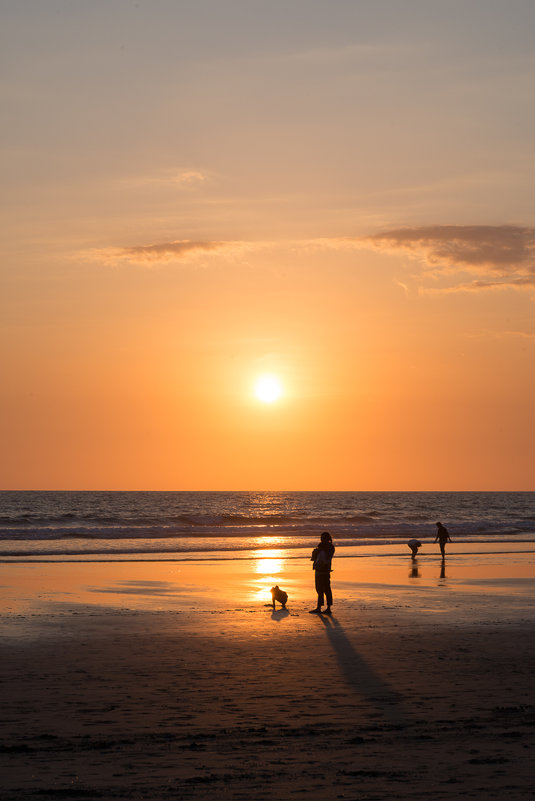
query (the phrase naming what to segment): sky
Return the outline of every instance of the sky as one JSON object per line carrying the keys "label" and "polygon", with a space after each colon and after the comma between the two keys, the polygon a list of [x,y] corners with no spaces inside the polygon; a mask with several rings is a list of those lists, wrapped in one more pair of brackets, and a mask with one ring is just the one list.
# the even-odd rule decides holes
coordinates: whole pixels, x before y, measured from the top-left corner
{"label": "sky", "polygon": [[[535,490],[535,103],[535,4],[528,0],[104,0],[0,0],[1,183],[0,338],[0,489],[256,490]],[[279,381],[281,396],[267,403],[255,394],[255,381],[267,373]]]}

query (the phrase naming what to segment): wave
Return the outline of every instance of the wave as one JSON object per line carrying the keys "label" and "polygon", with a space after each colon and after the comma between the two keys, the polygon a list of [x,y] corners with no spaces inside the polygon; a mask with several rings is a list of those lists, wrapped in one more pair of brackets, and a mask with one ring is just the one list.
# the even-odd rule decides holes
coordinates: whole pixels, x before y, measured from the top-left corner
{"label": "wave", "polygon": [[[0,539],[19,535],[33,537],[55,532],[59,536],[121,536],[126,532],[131,536],[164,536],[200,530],[204,531],[225,529],[225,535],[232,536],[232,530],[251,528],[307,529],[311,531],[326,527],[344,536],[344,531],[369,534],[377,531],[403,534],[408,531],[425,530],[429,533],[434,530],[434,522],[429,521],[429,516],[414,515],[399,517],[395,522],[378,514],[350,514],[293,515],[275,514],[250,515],[225,513],[217,514],[193,514],[138,516],[105,516],[68,513],[56,516],[23,515],[15,516],[0,516]],[[535,530],[535,517],[515,519],[483,518],[473,520],[448,520],[449,531],[491,533],[506,530]]]}
{"label": "wave", "polygon": [[[297,536],[317,539],[319,532],[325,526],[312,523],[272,523],[263,518],[262,522],[232,524],[228,522],[223,526],[217,523],[181,526],[171,525],[115,525],[110,527],[102,526],[72,526],[67,528],[54,526],[28,526],[24,528],[0,528],[0,541],[40,541],[82,539],[87,540],[133,540],[146,539],[150,540],[177,539],[213,539],[222,537],[231,540],[241,537],[272,538],[283,540]],[[339,541],[387,538],[397,539],[415,537],[420,539],[434,538],[434,530],[427,524],[410,523],[380,524],[361,526],[338,521],[328,527],[334,539]],[[455,540],[461,537],[499,537],[518,538],[535,535],[534,521],[521,521],[499,524],[494,521],[483,523],[464,524],[449,527],[450,533]]]}
{"label": "wave", "polygon": [[361,514],[344,516],[334,513],[326,513],[319,515],[294,514],[290,515],[273,513],[257,515],[229,513],[211,514],[144,515],[138,516],[121,515],[115,516],[92,514],[79,514],[70,512],[57,515],[43,515],[28,513],[16,515],[0,515],[0,531],[5,527],[68,527],[74,523],[79,525],[94,526],[140,527],[145,526],[240,526],[263,525],[289,525],[306,523],[310,525],[321,525],[338,522],[357,523],[369,523],[374,521],[375,516],[371,514]]}

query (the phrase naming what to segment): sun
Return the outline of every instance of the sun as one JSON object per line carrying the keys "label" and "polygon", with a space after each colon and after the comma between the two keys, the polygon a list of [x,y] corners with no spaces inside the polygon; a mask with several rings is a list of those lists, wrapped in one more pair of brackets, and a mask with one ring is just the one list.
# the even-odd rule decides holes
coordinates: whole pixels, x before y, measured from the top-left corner
{"label": "sun", "polygon": [[283,395],[283,388],[281,382],[276,375],[269,374],[263,374],[255,381],[254,393],[257,398],[264,403],[272,403],[278,400]]}

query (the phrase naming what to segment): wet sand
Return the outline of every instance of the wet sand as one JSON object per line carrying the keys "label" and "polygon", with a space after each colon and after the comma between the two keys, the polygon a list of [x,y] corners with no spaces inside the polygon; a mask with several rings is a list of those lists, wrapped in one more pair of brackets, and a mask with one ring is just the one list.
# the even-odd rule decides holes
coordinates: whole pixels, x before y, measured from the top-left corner
{"label": "wet sand", "polygon": [[[283,553],[260,553],[252,560],[200,560],[181,563],[0,564],[3,714],[0,723],[1,799],[107,798],[112,799],[348,799],[364,801],[391,799],[532,799],[532,757],[534,722],[534,554],[483,554],[476,560],[453,554],[443,564],[434,554],[413,564],[408,556],[372,559],[337,558],[334,575],[335,613],[332,617],[308,615],[315,602],[311,564]],[[288,609],[273,611],[265,605],[275,580],[290,593]]]}

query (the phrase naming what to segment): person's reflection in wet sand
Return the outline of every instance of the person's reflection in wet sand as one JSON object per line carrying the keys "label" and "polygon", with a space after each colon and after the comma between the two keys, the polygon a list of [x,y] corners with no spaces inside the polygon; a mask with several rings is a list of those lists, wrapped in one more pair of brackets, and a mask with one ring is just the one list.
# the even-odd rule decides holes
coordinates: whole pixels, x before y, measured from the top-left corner
{"label": "person's reflection in wet sand", "polygon": [[409,578],[420,578],[420,575],[418,562],[415,558],[411,557],[411,569],[409,573]]}
{"label": "person's reflection in wet sand", "polygon": [[441,562],[441,568],[440,575],[440,579],[446,579],[446,569],[445,562],[444,558]]}

